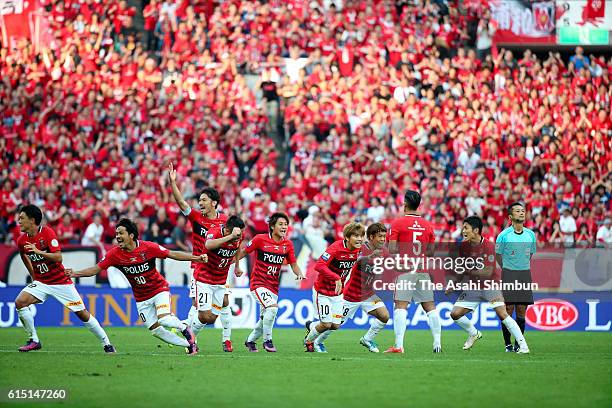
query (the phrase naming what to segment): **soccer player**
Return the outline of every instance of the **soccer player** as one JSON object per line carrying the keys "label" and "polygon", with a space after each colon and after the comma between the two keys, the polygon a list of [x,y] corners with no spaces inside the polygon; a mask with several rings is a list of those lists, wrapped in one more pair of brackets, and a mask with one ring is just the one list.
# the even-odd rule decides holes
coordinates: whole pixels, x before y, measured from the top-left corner
{"label": "soccer player", "polygon": [[[435,306],[433,291],[426,286],[431,282],[429,274],[424,272],[405,273],[397,277],[396,283],[406,286],[415,285],[414,289],[406,288],[395,291],[394,300],[394,307],[393,324],[395,335],[395,344],[384,352],[389,353],[403,353],[404,334],[406,330],[407,314],[407,307],[411,301],[419,303],[427,314],[429,326],[433,336],[433,353],[441,353],[441,324],[439,314]],[[418,259],[424,255],[430,255],[435,238],[433,226],[417,212],[421,202],[421,195],[418,191],[408,190],[404,197],[404,216],[395,220],[391,224],[389,236],[389,252],[393,254],[408,255]]]}
{"label": "soccer player", "polygon": [[[222,227],[215,227],[208,230],[205,243],[205,252],[208,256],[208,261],[195,270],[194,276],[196,280],[195,287],[195,295],[198,306],[198,316],[193,320],[191,327],[196,337],[206,324],[213,325],[223,307],[224,299],[227,294],[225,285],[230,267],[235,261],[237,252],[241,244],[245,224],[239,216],[231,215]],[[231,342],[228,338],[224,343],[223,351],[228,352],[233,352]],[[235,273],[239,276],[243,273],[235,267]]]}
{"label": "soccer player", "polygon": [[[183,214],[192,224],[193,255],[199,255],[206,252],[205,244],[207,231],[212,228],[221,226],[227,219],[226,215],[217,211],[217,208],[220,201],[220,195],[217,190],[211,187],[207,187],[202,190],[199,196],[199,203],[200,211],[194,211],[184,199],[180,190],[177,185],[177,175],[172,163],[169,163],[169,178],[173,195]],[[222,308],[219,313],[223,329],[222,334],[222,347],[225,352],[229,352],[233,351],[231,340],[231,327],[232,317],[231,310],[229,306],[229,295],[231,292],[228,285],[226,285]],[[204,267],[202,263],[192,263],[193,274],[190,284],[189,296],[192,300],[192,305],[185,323],[190,325],[198,314],[198,306],[195,297],[195,291],[196,281],[194,277],[198,272],[198,268]],[[242,274],[237,268],[236,272]],[[238,268],[237,262],[235,267]]]}
{"label": "soccer player", "polygon": [[[314,342],[323,332],[337,330],[342,322],[344,301],[342,294],[345,280],[349,275],[359,256],[366,230],[362,224],[355,222],[351,222],[343,227],[343,239],[336,241],[329,246],[316,263],[315,269],[318,273],[314,286],[313,299],[319,315],[319,321],[311,322],[307,328],[309,332],[304,339],[304,345],[307,352],[315,352]],[[322,342],[319,342],[319,352],[326,352]]]}
{"label": "soccer player", "polygon": [[[497,314],[502,324],[517,340],[520,345],[518,353],[530,353],[525,339],[516,321],[507,313],[502,292],[498,290],[488,289],[466,290],[461,293],[451,312],[452,319],[470,335],[462,348],[468,351],[482,335],[465,315],[475,310],[482,301],[488,302]],[[463,257],[475,259],[481,256],[484,260],[484,267],[480,269],[474,269],[461,276],[463,281],[471,281],[482,288],[486,280],[490,282],[499,282],[501,277],[495,263],[494,244],[482,237],[483,222],[478,216],[470,216],[464,220],[462,228],[463,241],[460,246],[459,255]]]}
{"label": "soccer player", "polygon": [[[127,278],[132,288],[140,318],[154,336],[169,344],[186,347],[189,354],[198,354],[198,349],[194,335],[190,328],[171,313],[169,286],[166,280],[157,270],[155,264],[157,258],[163,259],[168,258],[180,261],[207,262],[207,255],[203,254],[198,256],[177,251],[171,251],[158,244],[138,239],[139,234],[136,226],[131,220],[124,218],[118,222],[116,229],[116,238],[118,246],[111,248],[103,259],[95,266],[78,271],[66,268],[66,274],[71,277],[94,276],[103,270],[113,266],[121,271]],[[183,339],[165,328],[177,329],[184,335]]]}
{"label": "soccer player", "polygon": [[[508,208],[508,217],[511,224],[499,234],[496,240],[496,260],[502,268],[502,282],[525,285],[530,285],[532,281],[530,269],[530,262],[532,257],[536,252],[536,240],[535,233],[530,229],[524,227],[526,216],[525,206],[519,202],[514,202]],[[525,315],[528,305],[533,304],[533,294],[531,289],[525,290],[504,290],[503,294],[506,304],[507,313],[511,316],[516,308],[516,321],[523,335],[525,330]],[[515,335],[515,343],[513,348],[511,341],[511,333],[506,326],[502,324],[502,329],[506,352],[520,351],[522,346],[519,340]]]}
{"label": "soccer player", "polygon": [[[378,353],[379,349],[374,339],[389,320],[389,313],[383,301],[376,295],[372,286],[374,278],[373,267],[373,260],[378,257],[385,257],[384,248],[387,230],[383,223],[374,223],[367,228],[366,232],[367,240],[362,247],[361,254],[349,275],[343,290],[344,303],[342,311],[341,326],[349,319],[353,317],[356,312],[360,308],[375,318],[372,322],[368,331],[360,340],[360,344],[367,348],[371,352]],[[326,352],[324,341],[333,331],[327,330],[316,338],[313,344],[315,352]],[[310,331],[310,322],[306,322],[306,328]]]}
{"label": "soccer player", "polygon": [[101,342],[106,353],[115,353],[115,348],[110,342],[108,337],[96,318],[88,312],[72,280],[65,275],[65,271],[62,261],[62,253],[55,233],[50,227],[41,225],[43,215],[41,209],[34,205],[25,205],[20,209],[18,217],[18,224],[22,233],[17,242],[21,258],[32,279],[31,283],[20,292],[15,301],[19,318],[29,337],[27,344],[19,348],[19,352],[27,352],[41,349],[42,345],[38,337],[34,322],[33,310],[29,306],[34,304],[43,303],[49,295],[54,298],[67,308],[74,312],[84,324]]}
{"label": "soccer player", "polygon": [[255,259],[250,278],[250,289],[253,296],[260,306],[260,316],[256,326],[245,341],[245,345],[250,352],[258,352],[256,341],[263,335],[263,347],[268,352],[277,352],[272,340],[272,330],[278,310],[278,296],[281,268],[284,263],[288,263],[296,276],[296,280],[305,279],[296,262],[293,243],[286,236],[289,224],[289,217],[283,213],[275,213],[270,216],[268,223],[269,233],[255,235],[245,248],[240,250],[237,256],[237,261],[249,254],[255,252]]}

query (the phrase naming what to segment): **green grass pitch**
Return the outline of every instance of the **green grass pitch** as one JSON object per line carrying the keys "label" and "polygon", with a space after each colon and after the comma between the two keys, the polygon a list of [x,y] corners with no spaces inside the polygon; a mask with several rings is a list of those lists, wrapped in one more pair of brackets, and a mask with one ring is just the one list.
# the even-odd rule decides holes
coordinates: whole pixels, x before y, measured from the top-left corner
{"label": "green grass pitch", "polygon": [[[612,337],[611,333],[527,332],[532,355],[520,355],[503,353],[500,331],[487,331],[471,352],[461,350],[466,335],[461,331],[443,331],[444,354],[435,356],[431,351],[431,337],[428,331],[408,331],[406,335],[406,353],[402,355],[372,354],[357,343],[363,332],[342,329],[327,340],[328,354],[306,354],[301,345],[304,334],[302,330],[276,329],[273,336],[279,353],[248,353],[243,345],[247,330],[233,330],[234,352],[230,354],[221,352],[220,330],[206,329],[199,335],[199,344],[203,349],[198,356],[187,356],[180,347],[170,348],[140,328],[110,328],[106,329],[119,352],[115,355],[105,355],[96,340],[85,328],[39,328],[43,351],[19,353],[15,350],[26,340],[23,331],[16,328],[0,329],[0,389],[17,388],[63,388],[68,390],[68,400],[57,403],[3,403],[2,406],[125,407],[317,407],[473,407],[484,406],[507,407],[612,407]],[[391,344],[393,333],[386,329],[377,339],[382,350]]]}

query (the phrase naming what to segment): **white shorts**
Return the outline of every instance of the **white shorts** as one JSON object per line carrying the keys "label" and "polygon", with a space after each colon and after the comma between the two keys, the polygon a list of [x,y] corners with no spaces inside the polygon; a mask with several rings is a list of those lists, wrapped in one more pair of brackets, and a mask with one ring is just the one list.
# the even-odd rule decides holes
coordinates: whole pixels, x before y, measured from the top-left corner
{"label": "white shorts", "polygon": [[67,308],[74,312],[85,310],[85,307],[82,299],[76,289],[75,284],[55,285],[49,285],[38,281],[34,281],[21,290],[30,294],[39,300],[44,303],[48,296],[51,296],[57,300]]}
{"label": "white shorts", "polygon": [[343,320],[342,311],[343,313],[344,300],[342,295],[334,296],[330,296],[322,295],[313,290],[313,302],[316,306],[319,317],[319,321],[326,323],[340,324]]}
{"label": "white shorts", "polygon": [[164,291],[157,294],[151,298],[140,302],[136,302],[136,304],[139,316],[143,323],[145,325],[149,328],[157,322],[159,315],[165,315],[171,313],[170,291]]}
{"label": "white shorts", "polygon": [[460,307],[474,311],[480,303],[488,302],[491,308],[495,309],[495,308],[505,305],[502,292],[498,290],[469,290],[461,293],[454,305],[456,307]]}
{"label": "white shorts", "polygon": [[395,290],[394,299],[396,301],[400,301],[420,303],[427,302],[434,302],[434,297],[433,290],[427,287],[427,282],[432,282],[428,273],[418,273],[414,274],[406,273],[397,277],[396,284],[400,287]]}
{"label": "white shorts", "polygon": [[192,276],[190,281],[189,292],[189,298],[191,299],[195,299],[196,295],[196,281],[193,275]]}
{"label": "white shorts", "polygon": [[342,312],[342,320],[343,322],[352,318],[360,307],[364,312],[369,313],[376,309],[385,307],[384,302],[376,295],[374,295],[363,301],[359,302],[352,302],[344,300]]}
{"label": "white shorts", "polygon": [[225,285],[214,285],[196,281],[195,288],[196,286],[195,294],[196,292],[197,311],[211,311],[214,315],[219,315],[220,311],[223,306],[223,302],[227,289]]}
{"label": "white shorts", "polygon": [[278,303],[278,295],[274,293],[270,290],[264,287],[259,287],[251,291],[252,295],[262,308],[263,309],[270,307]]}

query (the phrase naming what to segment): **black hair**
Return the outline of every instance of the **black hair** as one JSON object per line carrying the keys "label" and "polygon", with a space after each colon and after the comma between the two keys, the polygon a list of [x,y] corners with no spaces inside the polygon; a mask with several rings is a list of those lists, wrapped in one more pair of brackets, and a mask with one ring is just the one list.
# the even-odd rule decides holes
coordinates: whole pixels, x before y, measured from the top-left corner
{"label": "black hair", "polygon": [[220,195],[218,191],[215,188],[211,187],[206,187],[204,188],[203,188],[200,194],[200,197],[203,193],[204,194],[210,198],[211,200],[216,202],[215,208],[217,207],[220,201]]}
{"label": "black hair", "polygon": [[139,234],[138,229],[135,223],[131,220],[127,218],[124,218],[120,219],[116,226],[116,228],[121,227],[121,226],[125,228],[128,234],[132,234],[133,235],[133,239],[136,240],[139,238]]}
{"label": "black hair", "polygon": [[268,221],[269,228],[270,234],[278,221],[280,219],[284,219],[289,225],[289,217],[284,213],[280,212],[276,212],[271,215]]}
{"label": "black hair", "polygon": [[367,227],[366,234],[368,238],[374,237],[378,234],[382,232],[384,233],[388,232],[386,227],[383,223],[380,222],[374,223]]}
{"label": "black hair", "polygon": [[36,225],[40,225],[42,221],[42,216],[43,216],[42,212],[39,207],[36,206],[32,204],[29,204],[24,206],[18,211],[25,213],[25,214],[28,218],[33,219]]}
{"label": "black hair", "polygon": [[405,193],[404,200],[404,206],[409,210],[413,210],[411,211],[417,210],[421,202],[421,196],[419,192],[413,190],[409,190]]}
{"label": "black hair", "polygon": [[481,218],[477,216],[470,216],[466,218],[465,218],[463,222],[471,226],[473,230],[479,229],[478,230],[480,235],[481,234],[482,235],[483,226],[483,222]]}
{"label": "black hair", "polygon": [[516,201],[518,202],[514,202],[508,206],[507,211],[508,211],[508,215],[511,215],[514,207],[517,206],[519,206],[525,208],[524,204],[520,202]]}
{"label": "black hair", "polygon": [[235,228],[245,229],[245,224],[243,220],[238,216],[237,215],[233,215],[229,217],[228,218],[225,224],[225,228],[227,228],[230,232]]}

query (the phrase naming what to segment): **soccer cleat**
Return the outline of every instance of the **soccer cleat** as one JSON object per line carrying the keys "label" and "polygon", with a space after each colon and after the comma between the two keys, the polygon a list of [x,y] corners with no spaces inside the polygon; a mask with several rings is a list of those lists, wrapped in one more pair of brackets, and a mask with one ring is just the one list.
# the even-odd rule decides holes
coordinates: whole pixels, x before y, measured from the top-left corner
{"label": "soccer cleat", "polygon": [[383,352],[386,353],[404,353],[404,349],[402,348],[397,348],[394,346],[392,346]]}
{"label": "soccer cleat", "polygon": [[265,351],[270,352],[277,352],[276,348],[275,348],[271,339],[270,339],[263,342],[263,347]]}
{"label": "soccer cleat", "polygon": [[327,351],[325,345],[322,343],[313,343],[313,347],[315,352],[320,353],[327,353]]}
{"label": "soccer cleat", "polygon": [[518,349],[519,350],[515,352],[518,354],[529,354],[530,352],[529,348],[526,346]]}
{"label": "soccer cleat", "polygon": [[231,340],[227,340],[222,343],[224,353],[225,352],[233,352],[233,349]]}
{"label": "soccer cleat", "polygon": [[196,344],[195,339],[196,338],[193,332],[190,327],[186,327],[181,333],[189,343],[191,345]]}
{"label": "soccer cleat", "polygon": [[514,346],[512,345],[506,345],[505,350],[506,353],[513,352],[515,352]]}
{"label": "soccer cleat", "polygon": [[107,344],[109,345],[104,345],[104,352],[108,354],[112,354],[116,353],[116,349],[115,348],[112,344]]}
{"label": "soccer cleat", "polygon": [[379,353],[380,351],[375,341],[367,341],[363,336],[360,340],[360,344],[368,349],[370,352],[375,353]]}
{"label": "soccer cleat", "polygon": [[464,344],[463,349],[463,350],[467,350],[471,349],[475,342],[480,339],[482,338],[482,333],[479,331],[477,331],[476,335],[470,335]]}
{"label": "soccer cleat", "polygon": [[19,352],[27,352],[32,351],[39,350],[42,348],[42,344],[40,342],[36,342],[31,339],[29,339],[27,343],[23,346],[19,348]]}
{"label": "soccer cleat", "polygon": [[199,349],[196,343],[191,343],[186,349],[187,354],[190,355],[194,355],[198,354],[199,350]]}
{"label": "soccer cleat", "polygon": [[249,352],[257,352],[260,350],[258,350],[255,342],[249,341],[245,341],[245,343],[244,343],[246,347]]}
{"label": "soccer cleat", "polygon": [[442,353],[442,347],[439,345],[437,345],[433,347],[433,353],[437,354]]}
{"label": "soccer cleat", "polygon": [[304,351],[309,352],[315,352],[314,347],[314,343],[312,342],[306,341],[306,339],[304,339],[304,343],[303,343],[306,350]]}
{"label": "soccer cleat", "polygon": [[515,342],[514,347],[514,352],[518,352],[520,348],[520,347],[517,342]]}

